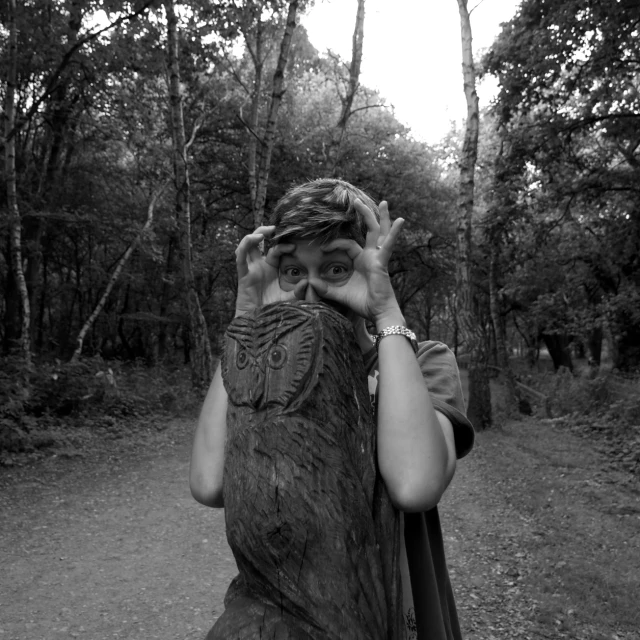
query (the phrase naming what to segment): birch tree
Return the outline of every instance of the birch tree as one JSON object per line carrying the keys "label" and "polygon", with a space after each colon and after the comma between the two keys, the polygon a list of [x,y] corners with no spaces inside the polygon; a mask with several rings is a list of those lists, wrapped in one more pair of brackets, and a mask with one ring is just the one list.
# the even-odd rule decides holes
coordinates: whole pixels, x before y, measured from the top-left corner
{"label": "birch tree", "polygon": [[31,368],[31,347],[30,332],[31,308],[23,266],[22,245],[22,222],[18,203],[16,165],[16,139],[13,134],[16,124],[16,109],[15,100],[17,81],[17,61],[18,55],[16,17],[16,0],[9,0],[7,25],[8,31],[8,66],[4,116],[5,122],[4,133],[6,194],[9,217],[10,239],[10,250],[13,273],[20,296],[21,304],[21,323],[20,350],[27,369]]}
{"label": "birch tree", "polygon": [[176,220],[179,238],[178,242],[184,289],[184,294],[190,322],[191,335],[194,347],[190,359],[193,385],[199,389],[205,389],[213,375],[213,361],[209,338],[196,287],[191,256],[191,221],[189,167],[188,158],[189,148],[197,133],[199,125],[195,124],[190,141],[186,140],[180,76],[178,22],[174,0],[166,0],[169,71],[169,87],[170,115],[173,144],[173,158],[174,182],[176,197],[175,204]]}
{"label": "birch tree", "polygon": [[472,32],[467,0],[458,0],[461,29],[463,85],[467,108],[467,115],[463,147],[459,163],[460,168],[458,202],[456,280],[458,321],[469,356],[469,397],[468,416],[476,428],[480,430],[490,427],[492,423],[491,400],[487,365],[488,357],[482,324],[479,318],[473,275],[473,223],[475,172],[477,157],[479,130],[479,104],[476,88],[475,71],[472,48]]}
{"label": "birch tree", "polygon": [[147,217],[145,223],[118,261],[99,300],[90,316],[83,325],[76,339],[76,347],[70,361],[73,362],[81,355],[85,337],[104,307],[108,299],[110,294],[118,280],[121,273],[128,262],[135,249],[139,244],[147,231],[150,229],[153,222],[155,205],[164,188],[164,186],[153,194],[149,203],[147,211]]}
{"label": "birch tree", "polygon": [[346,132],[348,122],[352,114],[353,103],[360,85],[359,81],[363,50],[364,34],[365,0],[358,0],[355,26],[352,38],[352,55],[349,67],[349,77],[344,96],[339,92],[340,99],[342,105],[340,115],[333,135],[329,154],[330,162],[330,174],[336,177],[339,164],[340,148]]}
{"label": "birch tree", "polygon": [[[271,92],[266,123],[262,132],[260,125],[260,106],[265,65],[267,52],[265,48],[265,25],[262,18],[263,2],[249,2],[248,13],[244,28],[246,45],[254,66],[254,79],[252,91],[250,119],[246,125],[249,132],[248,155],[248,177],[253,221],[256,228],[263,223],[269,175],[277,125],[278,114],[285,91],[285,73],[300,2],[293,0],[288,3],[288,9],[285,26],[275,70],[273,75]],[[250,23],[253,23],[253,37],[249,37]]]}

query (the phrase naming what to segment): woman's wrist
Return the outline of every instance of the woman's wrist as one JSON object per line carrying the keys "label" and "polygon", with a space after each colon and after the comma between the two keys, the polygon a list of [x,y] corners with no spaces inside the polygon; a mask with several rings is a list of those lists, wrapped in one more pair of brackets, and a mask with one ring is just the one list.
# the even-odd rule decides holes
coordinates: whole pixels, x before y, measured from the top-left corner
{"label": "woman's wrist", "polygon": [[387,327],[400,325],[405,326],[405,320],[399,308],[393,309],[381,314],[374,319],[375,326],[378,333]]}

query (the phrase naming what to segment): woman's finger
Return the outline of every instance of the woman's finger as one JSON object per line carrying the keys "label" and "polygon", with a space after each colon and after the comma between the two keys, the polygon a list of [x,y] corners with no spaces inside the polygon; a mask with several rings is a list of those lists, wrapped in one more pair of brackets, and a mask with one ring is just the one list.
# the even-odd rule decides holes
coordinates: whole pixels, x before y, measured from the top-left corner
{"label": "woman's finger", "polygon": [[337,250],[341,250],[345,251],[350,259],[354,260],[359,256],[363,249],[355,240],[344,238],[338,238],[322,246],[322,252],[327,253]]}
{"label": "woman's finger", "polygon": [[267,226],[261,226],[256,229],[253,233],[254,234],[262,234],[266,237],[272,236],[275,230],[275,225],[269,225]]}
{"label": "woman's finger", "polygon": [[387,201],[381,201],[379,205],[380,223],[380,237],[385,238],[389,233],[391,226],[390,216]]}
{"label": "woman's finger", "polygon": [[405,221],[403,218],[397,218],[393,223],[389,231],[380,248],[383,258],[388,261],[392,253]]}
{"label": "woman's finger", "polygon": [[249,259],[254,259],[260,256],[258,245],[264,240],[264,235],[260,233],[261,234],[249,234],[243,238],[236,249],[236,261],[238,276],[243,278],[248,272],[248,263]]}
{"label": "woman's finger", "polygon": [[361,214],[364,218],[367,228],[367,232],[365,244],[365,248],[373,248],[377,246],[380,233],[380,227],[373,211],[363,203],[360,199],[355,199],[355,207]]}
{"label": "woman's finger", "polygon": [[296,244],[283,243],[273,246],[267,253],[265,259],[267,263],[270,266],[277,269],[279,267],[280,259],[284,254],[289,254],[294,252],[296,248]]}
{"label": "woman's finger", "polygon": [[238,257],[239,250],[243,252],[243,258],[245,262],[248,254],[255,245],[256,249],[264,239],[270,237],[275,232],[275,225],[268,226],[260,226],[251,234],[244,236],[235,251],[236,257]]}

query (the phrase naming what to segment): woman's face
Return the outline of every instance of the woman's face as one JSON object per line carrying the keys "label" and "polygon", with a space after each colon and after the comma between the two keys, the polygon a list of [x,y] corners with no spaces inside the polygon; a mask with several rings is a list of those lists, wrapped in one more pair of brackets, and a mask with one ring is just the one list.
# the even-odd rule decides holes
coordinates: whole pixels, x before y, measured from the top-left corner
{"label": "woman's face", "polygon": [[335,308],[355,323],[359,316],[346,307],[335,302],[322,298],[319,292],[326,289],[326,284],[336,288],[345,285],[353,275],[353,262],[344,250],[339,249],[327,251],[320,242],[306,239],[288,239],[287,244],[295,245],[295,249],[290,253],[282,254],[279,267],[279,280],[280,288],[285,291],[292,291],[299,287],[303,288],[304,300],[312,302],[322,301]]}

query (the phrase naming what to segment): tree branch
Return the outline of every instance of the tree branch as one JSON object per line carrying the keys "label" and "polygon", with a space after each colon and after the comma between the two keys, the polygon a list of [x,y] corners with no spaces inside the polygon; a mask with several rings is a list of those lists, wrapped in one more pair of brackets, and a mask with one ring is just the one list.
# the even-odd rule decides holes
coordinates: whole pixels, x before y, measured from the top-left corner
{"label": "tree branch", "polygon": [[129,14],[119,17],[108,25],[102,28],[88,34],[79,40],[67,51],[47,82],[45,91],[39,97],[35,99],[30,108],[20,122],[17,122],[5,137],[5,141],[11,140],[23,127],[25,123],[30,121],[33,117],[42,103],[55,91],[58,80],[62,72],[67,66],[76,52],[87,43],[109,30],[119,25],[128,20],[132,20],[143,13],[156,0],[146,0],[142,6],[137,10]]}

